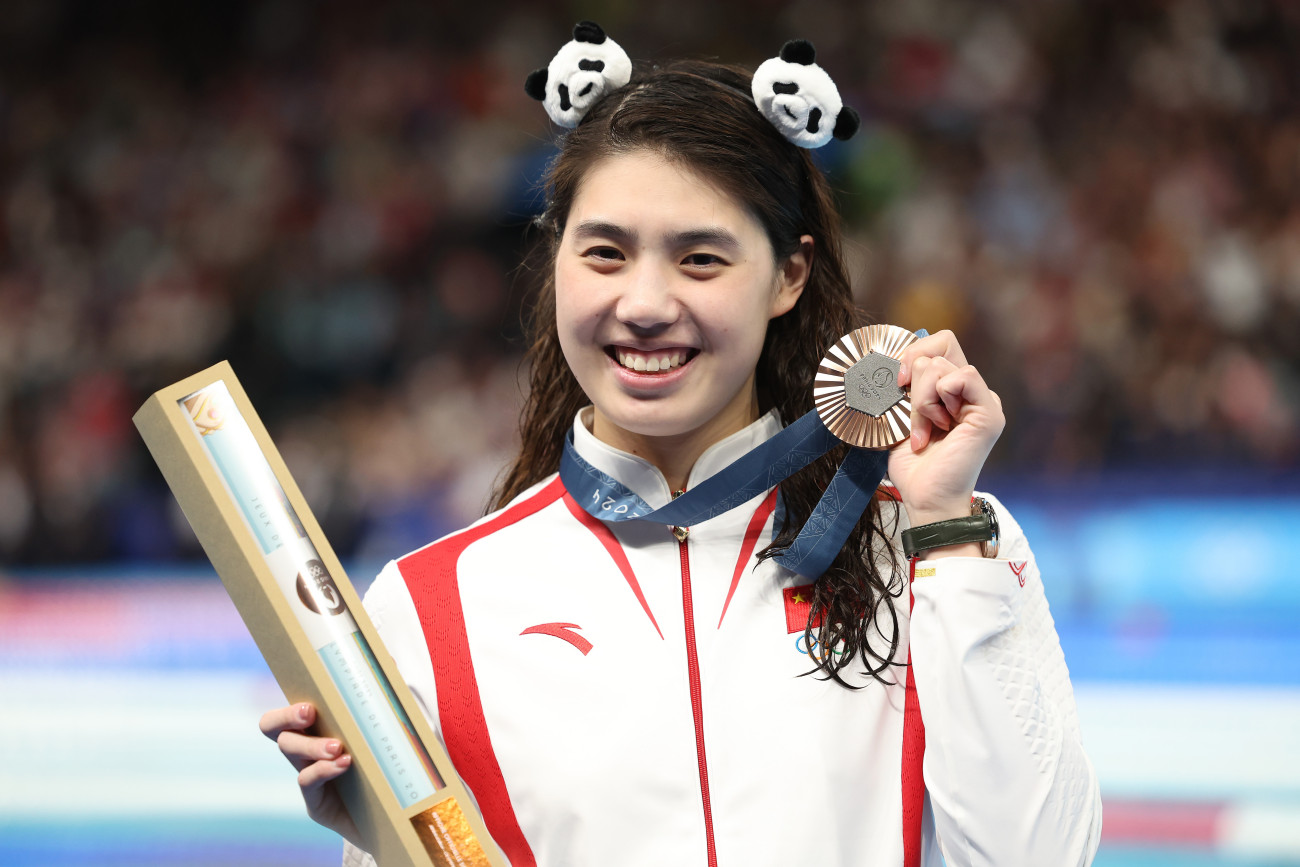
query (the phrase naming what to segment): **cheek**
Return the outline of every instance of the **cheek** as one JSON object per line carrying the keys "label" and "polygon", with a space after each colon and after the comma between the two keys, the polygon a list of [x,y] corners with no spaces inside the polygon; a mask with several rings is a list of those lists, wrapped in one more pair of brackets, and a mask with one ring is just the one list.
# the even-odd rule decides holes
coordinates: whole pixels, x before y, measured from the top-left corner
{"label": "cheek", "polygon": [[561,347],[567,359],[572,359],[575,352],[580,350],[584,344],[592,339],[594,328],[598,318],[590,303],[590,294],[582,291],[581,283],[567,278],[563,271],[557,271],[555,298],[555,311],[557,330],[560,340]]}
{"label": "cheek", "polygon": [[748,350],[759,351],[763,345],[770,320],[773,314],[776,291],[774,286],[761,283],[757,285],[750,284],[745,287],[747,291],[734,293],[735,300],[726,311],[717,311],[714,320],[728,336],[728,340],[734,345],[743,346]]}

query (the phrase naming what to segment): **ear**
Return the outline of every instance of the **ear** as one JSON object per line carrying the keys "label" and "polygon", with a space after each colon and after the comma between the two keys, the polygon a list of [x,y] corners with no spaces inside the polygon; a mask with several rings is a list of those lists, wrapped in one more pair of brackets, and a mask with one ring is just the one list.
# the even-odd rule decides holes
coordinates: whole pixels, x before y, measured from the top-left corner
{"label": "ear", "polygon": [[800,39],[786,42],[779,53],[779,57],[786,62],[804,65],[812,65],[815,61],[815,49],[811,42]]}
{"label": "ear", "polygon": [[539,101],[543,101],[546,95],[545,90],[548,78],[548,69],[544,67],[535,70],[528,75],[525,84],[525,90],[528,95]]}
{"label": "ear", "polygon": [[858,130],[860,126],[860,118],[857,111],[845,105],[837,116],[832,136],[840,140],[846,140],[852,137]]}
{"label": "ear", "polygon": [[575,25],[573,32],[573,40],[579,42],[584,42],[597,45],[603,43],[607,37],[602,27],[594,22],[590,21],[583,21]]}
{"label": "ear", "polygon": [[770,319],[783,315],[791,310],[801,295],[810,276],[815,252],[813,236],[804,235],[800,237],[799,247],[781,264],[778,274],[777,290],[773,301]]}

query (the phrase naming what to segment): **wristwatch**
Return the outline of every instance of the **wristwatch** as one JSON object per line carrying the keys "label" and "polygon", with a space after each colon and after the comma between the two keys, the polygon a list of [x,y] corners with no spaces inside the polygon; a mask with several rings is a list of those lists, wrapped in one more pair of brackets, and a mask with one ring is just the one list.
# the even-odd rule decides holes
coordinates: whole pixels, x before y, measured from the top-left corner
{"label": "wristwatch", "polygon": [[901,535],[905,555],[909,560],[926,550],[971,542],[980,542],[982,557],[995,558],[998,550],[999,530],[996,514],[991,504],[982,497],[972,497],[971,516],[930,523],[904,530]]}

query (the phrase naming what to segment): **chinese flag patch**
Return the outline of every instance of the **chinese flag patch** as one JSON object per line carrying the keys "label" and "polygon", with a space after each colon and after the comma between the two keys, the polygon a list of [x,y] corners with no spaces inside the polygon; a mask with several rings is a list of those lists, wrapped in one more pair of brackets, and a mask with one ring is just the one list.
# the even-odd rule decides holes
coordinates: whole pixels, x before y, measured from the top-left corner
{"label": "chinese flag patch", "polygon": [[[784,605],[788,634],[803,632],[807,626],[813,598],[813,584],[800,586],[783,589]],[[820,626],[821,618],[820,613],[811,625],[815,628]]]}

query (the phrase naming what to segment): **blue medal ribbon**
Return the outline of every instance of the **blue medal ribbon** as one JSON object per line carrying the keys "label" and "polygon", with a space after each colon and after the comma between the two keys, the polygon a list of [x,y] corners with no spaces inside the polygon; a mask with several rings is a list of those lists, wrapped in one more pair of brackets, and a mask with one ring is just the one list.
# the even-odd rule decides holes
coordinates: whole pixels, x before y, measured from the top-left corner
{"label": "blue medal ribbon", "polygon": [[[629,488],[583,459],[574,447],[572,430],[567,435],[559,473],[566,490],[594,517],[610,523],[638,520],[685,527],[700,523],[749,501],[799,471],[840,443],[813,410],[700,484],[656,510]],[[792,545],[774,558],[780,565],[814,580],[827,569],[862,516],[886,471],[888,452],[852,448]]]}
{"label": "blue medal ribbon", "polygon": [[[775,486],[820,457],[841,442],[824,424],[814,409],[707,480],[656,510],[622,483],[591,465],[576,452],[571,430],[566,437],[559,473],[565,489],[594,517],[607,522],[641,520],[686,528],[733,509]],[[787,569],[814,580],[822,575],[836,557],[870,503],[886,471],[889,452],[851,448],[816,507],[791,545],[773,558]],[[916,336],[925,337],[929,332],[920,328]]]}

